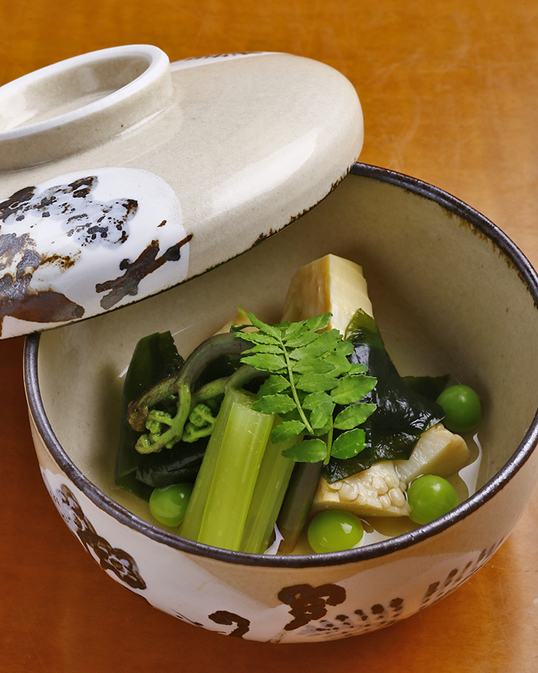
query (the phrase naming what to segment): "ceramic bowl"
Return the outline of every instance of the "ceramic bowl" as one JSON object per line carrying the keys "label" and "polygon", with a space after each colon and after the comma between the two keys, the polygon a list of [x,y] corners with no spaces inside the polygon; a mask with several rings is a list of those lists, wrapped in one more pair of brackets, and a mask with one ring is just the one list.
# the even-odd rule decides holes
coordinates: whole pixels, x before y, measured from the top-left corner
{"label": "ceramic bowl", "polygon": [[[288,227],[243,254],[175,288],[118,311],[28,337],[25,355],[25,380],[33,435],[44,481],[63,519],[88,553],[108,575],[157,608],[197,626],[246,639],[286,643],[328,640],[361,634],[393,624],[442,599],[478,571],[510,534],[531,498],[538,479],[537,422],[538,378],[538,282],[535,272],[514,245],[498,228],[470,207],[437,188],[389,170],[359,164],[326,199]],[[375,315],[401,373],[433,373],[441,369],[474,387],[483,399],[484,415],[478,438],[483,453],[475,474],[476,492],[447,515],[421,528],[346,552],[284,556],[251,555],[217,549],[183,539],[153,524],[145,504],[115,486],[114,475],[122,380],[136,341],[149,332],[171,330],[183,355],[229,320],[239,303],[267,320],[278,319],[290,277],[301,265],[327,253],[339,254],[363,265]]]}

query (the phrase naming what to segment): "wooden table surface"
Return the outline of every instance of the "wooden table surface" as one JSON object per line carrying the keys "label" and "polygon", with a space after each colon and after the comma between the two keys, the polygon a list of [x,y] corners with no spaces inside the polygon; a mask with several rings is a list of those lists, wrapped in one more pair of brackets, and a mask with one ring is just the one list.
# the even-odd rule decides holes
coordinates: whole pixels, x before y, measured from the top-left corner
{"label": "wooden table surface", "polygon": [[[207,54],[253,51],[284,51],[324,61],[344,73],[358,90],[364,108],[366,140],[360,160],[409,174],[443,188],[487,215],[516,242],[534,266],[538,267],[538,4],[530,0],[268,0],[150,0],[28,0],[21,2],[0,1],[0,85],[42,66],[85,52],[123,44],[146,43],[160,46],[172,60]],[[108,578],[89,557],[61,521],[41,481],[28,426],[22,380],[22,339],[0,342],[1,413],[4,421],[0,436],[3,482],[0,510],[0,672],[35,673],[174,671],[336,671],[526,673],[538,672],[538,492],[510,538],[481,571],[456,592],[429,609],[386,630],[341,641],[303,645],[260,644],[209,633],[159,612]]]}

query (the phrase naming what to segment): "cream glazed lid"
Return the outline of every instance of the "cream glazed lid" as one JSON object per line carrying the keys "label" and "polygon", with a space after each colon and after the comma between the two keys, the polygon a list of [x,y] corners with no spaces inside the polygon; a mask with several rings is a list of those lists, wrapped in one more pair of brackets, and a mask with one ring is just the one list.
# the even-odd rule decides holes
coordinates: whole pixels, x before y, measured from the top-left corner
{"label": "cream glazed lid", "polygon": [[92,52],[44,68],[0,87],[0,337],[6,338],[43,330],[97,315],[171,288],[236,256],[291,223],[325,197],[343,179],[360,154],[363,140],[363,117],[357,93],[345,76],[321,62],[282,53],[227,54],[170,62],[166,54],[155,46],[133,45]]}

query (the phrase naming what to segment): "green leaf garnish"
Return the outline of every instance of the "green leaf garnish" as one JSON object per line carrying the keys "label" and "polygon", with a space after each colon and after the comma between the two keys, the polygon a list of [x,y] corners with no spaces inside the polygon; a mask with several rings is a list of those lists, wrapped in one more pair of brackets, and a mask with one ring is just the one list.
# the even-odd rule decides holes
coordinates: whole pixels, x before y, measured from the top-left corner
{"label": "green leaf garnish", "polygon": [[[375,412],[361,426],[366,435],[365,446],[359,455],[341,460],[333,453],[329,462],[324,468],[324,477],[330,483],[343,479],[368,468],[376,463],[387,460],[404,460],[409,458],[422,433],[445,418],[443,409],[434,401],[447,382],[447,377],[401,377],[387,352],[378,326],[372,317],[359,309],[354,316],[346,330],[345,339],[353,345],[354,351],[350,358],[353,364],[349,373],[356,371],[366,371],[377,379],[377,384],[365,400],[376,404]],[[339,431],[340,422],[346,423],[346,416],[334,420],[335,436]]]}
{"label": "green leaf garnish", "polygon": [[365,434],[364,430],[357,428],[341,434],[337,437],[333,444],[331,453],[335,458],[346,459],[356,456],[364,447],[365,441]]}
{"label": "green leaf garnish", "polygon": [[334,404],[330,402],[326,402],[313,408],[311,412],[310,419],[312,427],[316,430],[325,428],[330,425],[334,409]]}
{"label": "green leaf garnish", "polygon": [[358,399],[360,399],[373,390],[377,382],[374,377],[353,375],[344,377],[339,379],[338,384],[331,392],[332,399],[338,404],[346,405],[351,404]]}
{"label": "green leaf garnish", "polygon": [[304,440],[287,449],[283,449],[282,453],[285,457],[290,458],[298,462],[319,462],[324,460],[327,452],[327,447],[324,441],[318,438]]}
{"label": "green leaf garnish", "polygon": [[287,394],[280,394],[264,395],[255,402],[253,406],[254,410],[264,413],[275,414],[284,414],[295,408],[294,401]]}
{"label": "green leaf garnish", "polygon": [[363,424],[366,420],[376,409],[376,404],[364,403],[362,404],[354,404],[347,406],[338,414],[334,420],[334,427],[338,429],[347,430],[352,429]]}
{"label": "green leaf garnish", "polygon": [[271,435],[271,441],[275,444],[290,440],[301,434],[305,427],[301,420],[291,420],[289,421],[284,421],[274,428]]}
{"label": "green leaf garnish", "polygon": [[286,367],[286,363],[284,359],[278,355],[271,353],[254,353],[249,356],[247,364],[261,371],[264,371],[277,373],[285,371]]}
{"label": "green leaf garnish", "polygon": [[267,396],[279,393],[286,389],[290,387],[289,381],[282,376],[276,375],[270,375],[262,384],[259,390],[259,396]]}
{"label": "green leaf garnish", "polygon": [[292,364],[293,371],[302,374],[324,374],[332,372],[334,365],[315,356],[313,357],[304,357]]}
{"label": "green leaf garnish", "polygon": [[[359,402],[375,387],[376,378],[364,375],[367,367],[349,362],[348,357],[353,351],[353,345],[343,340],[337,329],[327,330],[331,314],[325,314],[299,322],[268,325],[247,312],[249,320],[260,331],[244,333],[239,331],[239,336],[253,345],[241,355],[241,362],[269,375],[259,389],[253,409],[266,413],[279,415],[283,421],[272,430],[271,440],[274,444],[290,440],[302,434],[305,438],[282,452],[297,462],[328,462],[331,456],[345,458],[356,456],[365,446],[365,432],[358,427],[375,411],[375,404]],[[337,411],[337,405],[347,405],[343,410]],[[339,431],[333,442],[334,429]]]}
{"label": "green leaf garnish", "polygon": [[325,374],[313,373],[307,373],[299,377],[295,382],[295,386],[300,390],[310,393],[321,391],[327,391],[337,387],[338,385],[338,380]]}

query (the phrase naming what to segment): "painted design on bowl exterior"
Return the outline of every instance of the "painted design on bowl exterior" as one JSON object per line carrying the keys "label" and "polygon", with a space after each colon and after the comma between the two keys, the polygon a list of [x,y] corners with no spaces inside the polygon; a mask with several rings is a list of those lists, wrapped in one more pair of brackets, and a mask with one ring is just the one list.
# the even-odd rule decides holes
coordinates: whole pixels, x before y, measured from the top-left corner
{"label": "painted design on bowl exterior", "polygon": [[[145,297],[182,281],[188,275],[190,235],[185,232],[180,204],[174,192],[166,182],[148,171],[120,168],[106,168],[63,175],[37,185],[20,189],[0,203],[0,335],[8,337],[34,325],[45,327],[92,316]],[[22,329],[13,319],[26,322]]]}
{"label": "painted design on bowl exterior", "polygon": [[56,491],[51,492],[51,496],[62,518],[70,530],[78,539],[88,553],[93,557],[103,570],[113,573],[119,581],[124,582],[129,588],[142,590],[146,589],[146,583],[140,575],[135,560],[126,552],[117,548],[113,548],[107,540],[96,532],[93,526],[84,513],[72,491],[66,484],[62,484]]}
{"label": "painted design on bowl exterior", "polygon": [[[379,568],[366,571],[362,580],[359,573],[342,578],[338,565],[331,572],[335,582],[286,584],[291,575],[288,570],[282,569],[276,582],[270,607],[243,595],[213,573],[197,567],[197,579],[191,573],[195,567],[184,552],[163,546],[161,552],[172,556],[176,571],[164,581],[155,549],[148,551],[149,540],[127,528],[121,532],[126,543],[120,548],[112,545],[107,540],[117,536],[118,523],[97,507],[64,476],[42,469],[43,479],[60,514],[69,528],[87,552],[108,575],[142,597],[156,607],[186,622],[233,637],[275,642],[325,641],[358,635],[387,627],[440,600],[469,578],[491,557],[503,540],[498,540],[490,548],[445,559],[431,567],[428,558],[408,558],[395,568],[395,584],[376,586],[375,575],[379,575]],[[179,603],[190,605],[191,613],[176,610]],[[397,591],[398,577],[402,583]]]}

